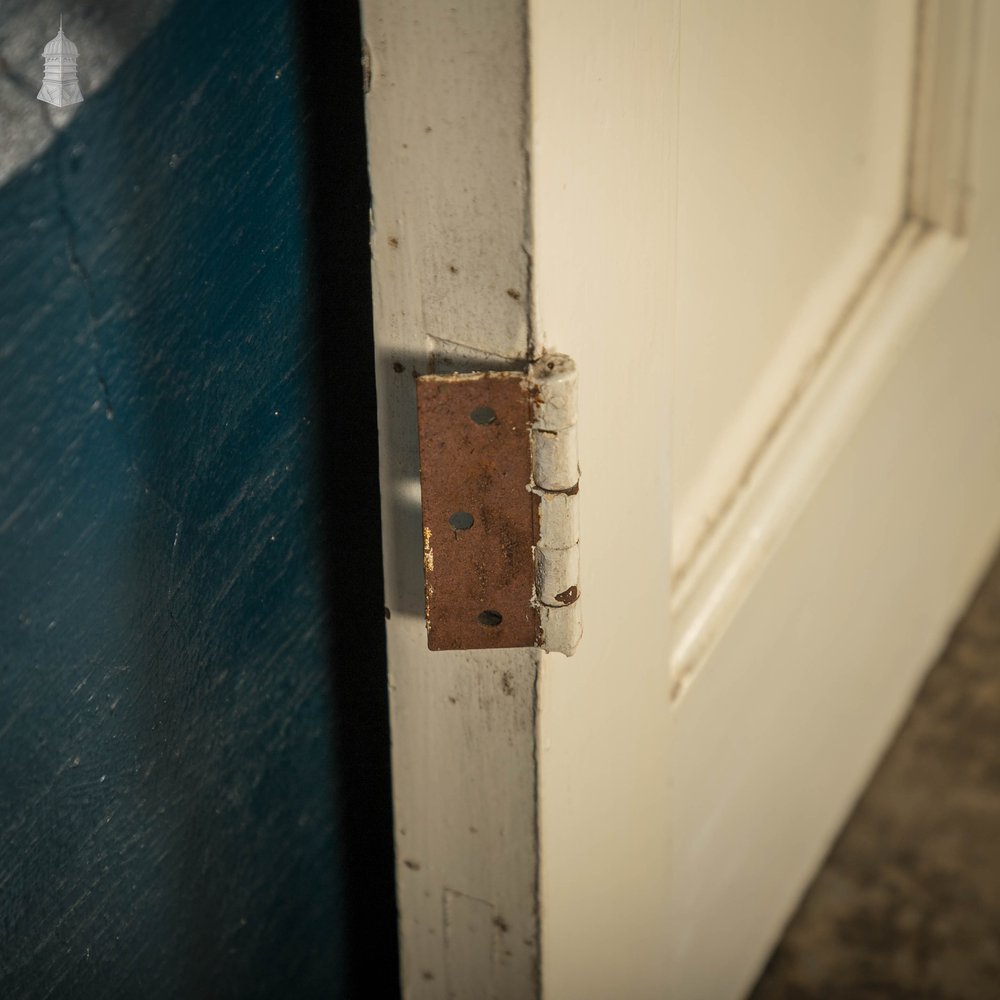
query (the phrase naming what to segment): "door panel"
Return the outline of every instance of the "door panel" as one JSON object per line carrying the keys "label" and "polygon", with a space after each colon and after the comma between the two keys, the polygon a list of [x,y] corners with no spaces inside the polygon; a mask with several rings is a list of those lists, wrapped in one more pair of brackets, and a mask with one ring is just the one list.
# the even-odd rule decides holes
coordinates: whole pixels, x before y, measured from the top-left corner
{"label": "door panel", "polygon": [[[571,664],[546,657],[540,680],[540,839],[543,986],[549,997],[656,996],[718,1000],[745,994],[982,570],[1000,532],[1000,344],[990,319],[1000,308],[994,275],[1000,256],[1000,145],[995,52],[1000,36],[995,10],[967,5],[922,4],[920,38],[907,36],[926,59],[916,108],[899,110],[894,134],[906,137],[912,116],[925,151],[943,151],[928,173],[949,177],[936,192],[963,193],[964,212],[929,210],[936,200],[898,189],[886,203],[907,220],[894,232],[887,212],[881,233],[894,239],[861,284],[838,289],[848,306],[831,345],[780,422],[738,504],[716,523],[715,542],[675,594],[664,595],[663,520],[683,483],[665,484],[660,465],[683,431],[657,408],[678,403],[684,353],[663,354],[659,338],[688,336],[681,319],[713,293],[724,299],[727,274],[700,257],[686,260],[685,218],[699,199],[708,205],[713,185],[736,184],[722,171],[684,172],[686,129],[712,126],[684,118],[685,6],[611,30],[595,4],[567,38],[568,11],[541,4],[533,23],[535,294],[542,326],[579,364],[583,591],[588,596],[584,638]],[[789,251],[809,263],[803,282],[828,280],[830,252],[817,253],[810,228],[788,228]],[[782,174],[797,143],[794,133],[755,152]],[[632,162],[652,157],[676,184],[665,197]],[[583,169],[571,154],[601,129],[608,146]],[[734,375],[719,355],[706,378],[753,380],[751,359]],[[772,295],[781,270],[746,297],[753,306]],[[730,396],[710,392],[699,405],[729,414]],[[590,82],[565,74],[575,59],[594,69]],[[736,353],[743,326],[735,321],[725,330]],[[910,7],[897,6],[903,35],[912,27]],[[784,331],[769,347],[784,350]]]}
{"label": "door panel", "polygon": [[679,134],[676,293],[672,367],[671,449],[674,571],[682,573],[739,486],[740,476],[793,397],[865,277],[871,273],[903,220],[908,173],[916,44],[916,2],[779,2],[759,4],[693,3],[682,6],[678,107]]}
{"label": "door panel", "polygon": [[[976,4],[635,4],[613,10],[597,0],[521,0],[475,7],[365,0],[373,79],[368,105],[374,202],[373,249],[397,817],[404,993],[431,998],[442,976],[474,997],[735,999],[746,992],[992,549],[1000,528],[1000,343],[993,333],[1000,248],[999,17]],[[421,614],[413,390],[405,371],[515,368],[547,350],[569,353],[579,367],[580,539],[584,636],[573,659],[527,650],[427,654]],[[498,277],[523,253],[530,257],[528,296],[512,288],[527,327],[478,324],[496,289],[481,287],[485,305],[429,295],[444,274],[426,275],[456,246],[494,255]],[[714,508],[712,533],[682,580],[670,573],[679,545]],[[444,68],[427,75],[415,53],[432,39]],[[523,191],[515,222],[492,193]],[[493,151],[492,165],[470,174],[468,148]],[[502,913],[490,956],[482,940],[488,912]],[[740,498],[725,510],[715,502],[737,483]],[[435,113],[463,128],[438,131]],[[449,912],[469,915],[456,934]],[[482,69],[501,64],[486,88]]]}

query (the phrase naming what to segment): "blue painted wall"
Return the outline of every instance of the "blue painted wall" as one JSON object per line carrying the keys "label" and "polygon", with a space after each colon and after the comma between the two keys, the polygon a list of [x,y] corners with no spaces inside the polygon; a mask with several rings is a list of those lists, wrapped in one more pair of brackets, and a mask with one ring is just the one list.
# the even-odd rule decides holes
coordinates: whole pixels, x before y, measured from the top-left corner
{"label": "blue painted wall", "polygon": [[[372,989],[390,988],[395,978],[375,482],[370,389],[351,386],[371,377],[360,86],[342,102],[344,196],[311,193],[321,172],[336,186],[338,163],[314,163],[330,147],[316,95],[356,76],[356,11],[318,13],[352,63],[310,88],[323,65],[316,41],[300,43],[295,9],[273,0],[179,0],[171,15],[38,160],[0,190],[0,876],[0,995],[7,997],[306,997],[385,994],[358,990],[357,938],[373,928],[384,936],[381,963],[370,969]],[[331,557],[333,534],[352,516],[355,582]],[[340,281],[353,326],[339,330],[329,297]],[[341,228],[323,238],[322,210]],[[341,355],[333,338],[352,340]]]}

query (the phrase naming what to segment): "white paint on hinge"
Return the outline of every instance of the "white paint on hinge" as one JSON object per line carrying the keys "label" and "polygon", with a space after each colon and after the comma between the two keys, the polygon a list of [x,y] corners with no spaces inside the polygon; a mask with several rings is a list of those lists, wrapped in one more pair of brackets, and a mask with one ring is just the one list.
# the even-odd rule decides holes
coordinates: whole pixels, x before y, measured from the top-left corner
{"label": "white paint on hinge", "polygon": [[535,413],[532,427],[533,491],[539,498],[539,539],[535,549],[535,600],[539,607],[544,649],[572,656],[582,636],[582,612],[579,581],[579,548],[578,501],[580,476],[576,433],[577,411],[577,370],[572,359],[560,354],[543,354],[530,368]]}

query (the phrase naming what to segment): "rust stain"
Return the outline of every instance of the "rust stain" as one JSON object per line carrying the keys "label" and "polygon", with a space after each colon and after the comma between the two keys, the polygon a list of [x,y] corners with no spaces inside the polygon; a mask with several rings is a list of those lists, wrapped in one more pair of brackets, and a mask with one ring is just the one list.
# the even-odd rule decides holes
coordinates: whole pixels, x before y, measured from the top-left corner
{"label": "rust stain", "polygon": [[579,595],[578,587],[574,585],[570,587],[566,590],[560,593],[555,595],[555,599],[564,605],[569,605],[573,603],[578,599]]}
{"label": "rust stain", "polygon": [[580,490],[579,482],[570,487],[563,489],[549,489],[545,490],[546,494],[562,494],[568,496],[574,496],[578,494]]}
{"label": "rust stain", "polygon": [[[529,491],[531,479],[531,400],[526,378],[518,372],[493,372],[474,375],[421,376],[417,380],[417,391],[424,549],[426,616],[429,648],[436,650],[535,646],[539,631],[539,614],[533,600],[537,497]],[[457,514],[472,516],[470,527],[456,529],[466,518],[451,519]],[[494,412],[497,419],[480,423],[484,409]]]}

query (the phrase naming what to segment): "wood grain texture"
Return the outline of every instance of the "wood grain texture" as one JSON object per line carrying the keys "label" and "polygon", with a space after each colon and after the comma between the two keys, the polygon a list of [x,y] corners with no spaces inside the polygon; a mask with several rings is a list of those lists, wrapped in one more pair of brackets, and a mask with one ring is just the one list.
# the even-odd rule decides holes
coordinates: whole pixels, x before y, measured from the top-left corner
{"label": "wood grain texture", "polygon": [[320,498],[314,483],[318,413],[312,379],[314,341],[307,320],[300,115],[293,25],[283,4],[184,1],[34,164],[0,190],[0,608],[0,994],[10,997],[330,997],[344,992],[343,896],[329,651],[342,622],[331,621],[324,593]]}

